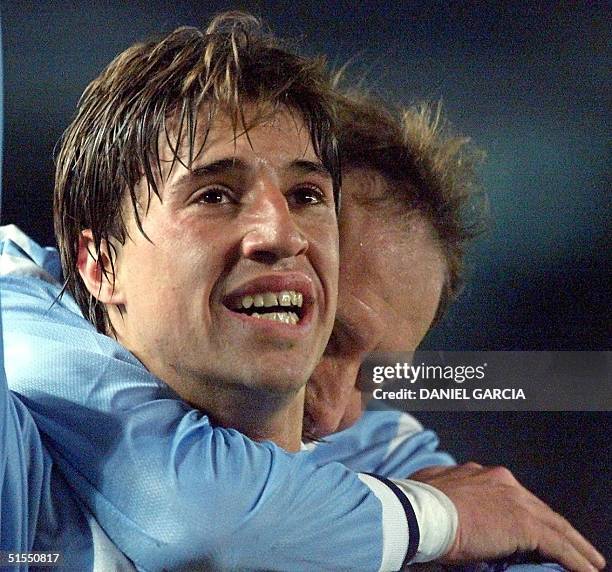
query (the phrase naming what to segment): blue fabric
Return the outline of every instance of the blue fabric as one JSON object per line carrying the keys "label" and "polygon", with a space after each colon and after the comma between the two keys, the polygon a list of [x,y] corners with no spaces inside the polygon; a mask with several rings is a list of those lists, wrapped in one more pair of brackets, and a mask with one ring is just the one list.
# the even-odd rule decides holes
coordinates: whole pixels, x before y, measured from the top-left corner
{"label": "blue fabric", "polygon": [[60,271],[56,250],[38,246],[13,226],[0,230],[0,278],[7,372],[13,394],[2,384],[2,468],[6,475],[2,482],[2,515],[11,515],[2,521],[3,549],[63,550],[71,559],[69,569],[90,570],[94,564],[92,536],[81,501],[93,513],[116,545],[142,570],[199,566],[304,570],[323,569],[377,569],[381,558],[381,508],[374,496],[347,468],[391,477],[405,477],[426,466],[453,464],[453,458],[437,450],[438,438],[408,415],[394,411],[367,411],[359,423],[300,454],[288,454],[271,443],[257,444],[234,430],[213,428],[206,417],[181,402],[170,388],[150,374],[129,352],[84,320],[70,295],[58,300]]}
{"label": "blue fabric", "polygon": [[19,400],[14,398],[9,392],[4,375],[0,375],[0,433],[2,437],[0,441],[0,500],[1,504],[0,519],[0,550],[28,551],[33,547],[35,525],[37,521],[43,487],[43,477],[46,471],[48,460],[46,456],[37,430],[29,413]]}
{"label": "blue fabric", "polygon": [[448,466],[456,463],[448,453],[438,450],[439,440],[435,432],[423,429],[419,422],[412,416],[395,410],[387,410],[371,410],[365,411],[360,421],[348,429],[325,438],[323,442],[312,446],[311,460],[319,465],[337,461],[354,470],[361,472],[370,472],[389,478],[406,478],[423,468],[434,466]]}
{"label": "blue fabric", "polygon": [[[0,550],[10,552],[25,552],[35,550],[59,552],[65,555],[64,564],[67,570],[91,570],[93,559],[91,533],[82,507],[53,463],[49,452],[29,410],[15,394],[9,391],[3,371],[0,377]],[[11,363],[8,357],[4,361],[9,368]],[[10,330],[2,319],[4,331]]]}
{"label": "blue fabric", "polygon": [[189,408],[164,384],[150,375],[131,354],[111,339],[100,334],[81,317],[73,301],[67,296],[53,305],[60,288],[47,274],[34,270],[35,277],[22,274],[27,262],[42,262],[49,253],[13,231],[13,239],[3,240],[2,262],[10,271],[2,276],[2,305],[7,376],[12,390],[27,407],[44,437],[56,465],[117,546],[143,570],[185,567],[196,561],[210,567],[276,568],[298,570],[358,568],[377,570],[382,557],[381,503],[354,474],[337,462],[320,467],[309,461],[309,453],[288,454],[271,443],[257,444],[235,431],[211,427],[208,418]]}

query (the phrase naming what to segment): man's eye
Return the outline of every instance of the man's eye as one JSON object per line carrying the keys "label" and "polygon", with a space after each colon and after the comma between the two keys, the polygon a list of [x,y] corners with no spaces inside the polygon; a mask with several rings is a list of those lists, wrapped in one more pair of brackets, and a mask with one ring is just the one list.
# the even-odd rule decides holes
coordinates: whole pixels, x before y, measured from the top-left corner
{"label": "man's eye", "polygon": [[324,192],[317,187],[308,185],[309,186],[302,186],[297,188],[292,191],[289,198],[289,202],[297,206],[315,205],[326,202],[326,197]]}
{"label": "man's eye", "polygon": [[216,188],[212,188],[206,189],[199,193],[196,198],[196,203],[213,204],[225,204],[233,202],[232,198],[228,190],[223,188]]}

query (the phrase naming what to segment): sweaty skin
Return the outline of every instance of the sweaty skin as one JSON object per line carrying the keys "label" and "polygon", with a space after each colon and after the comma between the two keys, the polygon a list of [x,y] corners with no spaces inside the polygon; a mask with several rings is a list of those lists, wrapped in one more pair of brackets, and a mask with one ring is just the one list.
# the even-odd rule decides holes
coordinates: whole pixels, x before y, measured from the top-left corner
{"label": "sweaty skin", "polygon": [[388,201],[389,187],[383,176],[372,169],[350,169],[343,175],[342,206],[339,216],[340,238],[340,270],[338,307],[333,332],[323,357],[307,387],[306,412],[314,434],[324,436],[350,426],[360,417],[363,409],[362,394],[356,384],[358,371],[368,352],[412,351],[417,347],[429,329],[436,313],[445,277],[445,263],[429,222],[417,211],[399,219],[397,207]]}

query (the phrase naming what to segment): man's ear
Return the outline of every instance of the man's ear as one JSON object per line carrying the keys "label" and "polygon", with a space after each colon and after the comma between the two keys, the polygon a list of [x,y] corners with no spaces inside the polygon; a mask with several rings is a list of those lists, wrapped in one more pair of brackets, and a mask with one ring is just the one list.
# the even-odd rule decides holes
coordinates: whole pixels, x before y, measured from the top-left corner
{"label": "man's ear", "polygon": [[77,267],[83,281],[90,294],[103,303],[115,305],[124,304],[124,300],[117,282],[115,273],[117,268],[111,264],[109,245],[103,240],[99,251],[96,251],[91,230],[87,229],[81,232],[79,240],[79,249]]}

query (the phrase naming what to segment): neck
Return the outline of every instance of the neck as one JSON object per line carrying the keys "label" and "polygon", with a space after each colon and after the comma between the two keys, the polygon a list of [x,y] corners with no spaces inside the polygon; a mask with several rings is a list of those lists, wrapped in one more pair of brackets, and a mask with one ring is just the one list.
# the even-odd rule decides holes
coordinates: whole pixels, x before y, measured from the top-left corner
{"label": "neck", "polygon": [[302,439],[302,423],[304,412],[304,391],[303,389],[283,403],[277,403],[252,399],[247,400],[241,405],[231,398],[224,407],[217,408],[210,414],[213,421],[224,427],[232,427],[243,433],[255,441],[272,441],[287,451],[296,452],[300,450]]}
{"label": "neck", "polygon": [[210,416],[214,423],[223,427],[236,429],[256,441],[271,441],[289,452],[299,452],[301,445],[305,388],[286,395],[272,395],[268,392],[237,386],[220,391],[218,386],[207,391],[200,391],[206,394],[196,402],[189,400],[192,405],[204,411]]}
{"label": "neck", "polygon": [[[173,367],[163,367],[156,363],[149,363],[132,350],[133,354],[155,375],[166,382],[181,398],[195,408],[207,414],[214,423],[222,427],[235,429],[256,441],[271,441],[280,447],[290,452],[297,452],[301,450],[305,393],[305,384],[300,387],[281,391],[269,388],[204,380],[200,377],[193,377],[185,372],[179,372]],[[130,349],[120,336],[116,336],[117,341]]]}

